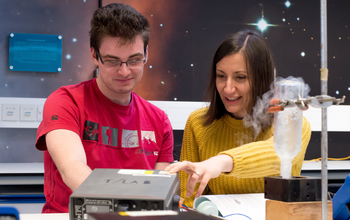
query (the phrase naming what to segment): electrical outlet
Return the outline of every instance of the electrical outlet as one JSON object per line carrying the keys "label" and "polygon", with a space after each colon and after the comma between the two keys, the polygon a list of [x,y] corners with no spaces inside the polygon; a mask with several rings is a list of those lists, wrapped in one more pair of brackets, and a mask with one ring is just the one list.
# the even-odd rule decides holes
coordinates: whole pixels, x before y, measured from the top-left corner
{"label": "electrical outlet", "polygon": [[2,107],[2,120],[7,121],[15,121],[19,120],[19,105],[9,104],[4,104]]}
{"label": "electrical outlet", "polygon": [[20,120],[23,121],[35,121],[36,119],[36,111],[37,109],[35,105],[21,105],[20,108]]}

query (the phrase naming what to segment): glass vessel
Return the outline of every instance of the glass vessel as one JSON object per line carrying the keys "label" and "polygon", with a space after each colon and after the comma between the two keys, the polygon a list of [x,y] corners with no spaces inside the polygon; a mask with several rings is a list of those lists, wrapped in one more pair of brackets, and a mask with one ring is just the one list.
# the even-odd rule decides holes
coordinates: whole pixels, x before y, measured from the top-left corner
{"label": "glass vessel", "polygon": [[[292,161],[296,155],[297,156],[300,151],[301,147],[302,123],[302,111],[297,107],[288,107],[281,111],[274,114],[274,148],[277,154],[281,160],[281,174],[282,178],[292,178]],[[299,81],[287,80],[282,80],[275,83],[274,97],[275,99],[292,100],[296,101],[298,98],[298,94],[302,97],[304,97],[304,83]]]}

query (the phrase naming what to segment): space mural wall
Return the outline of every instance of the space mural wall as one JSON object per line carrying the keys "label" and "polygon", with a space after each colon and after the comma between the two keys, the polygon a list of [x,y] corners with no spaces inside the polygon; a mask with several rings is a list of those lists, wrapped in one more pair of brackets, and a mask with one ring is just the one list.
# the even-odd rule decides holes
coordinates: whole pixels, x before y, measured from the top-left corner
{"label": "space mural wall", "polygon": [[[198,0],[68,0],[64,1],[48,0],[13,0],[0,2],[0,16],[2,20],[0,27],[0,44],[1,48],[0,59],[0,97],[14,97],[45,98],[61,86],[75,84],[94,77],[96,68],[91,61],[89,42],[90,17],[100,4],[104,5],[114,2],[119,2],[131,5],[139,11],[150,21],[152,30],[149,46],[149,55],[143,78],[135,90],[142,97],[149,100],[172,101],[203,101],[205,91],[208,81],[209,69],[214,52],[226,35],[245,29],[260,31],[269,43],[274,54],[278,76],[285,77],[289,76],[302,77],[311,89],[310,95],[320,95],[320,0],[312,0]],[[350,1],[332,0],[328,2],[328,65],[329,71],[328,94],[337,97],[350,94],[350,64],[348,60],[350,56],[350,19],[348,11]],[[9,70],[9,33],[45,34],[62,35],[62,70],[57,72],[15,71]],[[0,128],[0,162],[42,162],[42,152],[37,151],[34,146],[36,129],[8,129]],[[329,134],[330,150],[329,157],[342,157],[344,151],[343,146],[350,141],[346,132],[334,132]],[[312,139],[306,157],[311,158],[319,157],[320,132],[313,132]],[[18,149],[7,147],[16,144],[27,156],[18,155]],[[175,144],[181,144],[181,133],[178,137]],[[350,99],[347,99],[345,104],[350,104]]]}
{"label": "space mural wall", "polygon": [[[211,61],[217,47],[227,35],[243,29],[251,29],[261,32],[268,42],[274,53],[278,76],[285,77],[289,76],[302,77],[311,87],[311,95],[320,95],[320,89],[320,0],[244,0],[222,0],[218,1],[208,0],[120,0],[102,0],[103,5],[115,2],[120,2],[131,5],[143,14],[151,22],[152,32],[149,47],[149,59],[141,85],[137,88],[137,92],[147,99],[154,100],[202,101],[207,82]],[[339,97],[350,94],[350,74],[345,74],[350,68],[350,62],[346,62],[350,56],[350,51],[345,49],[350,47],[350,18],[346,10],[350,7],[350,2],[338,0],[333,0],[328,2],[328,57],[329,78],[328,91],[329,95]],[[263,25],[265,21],[265,30],[261,30],[259,24]],[[350,104],[350,98],[345,102]]]}

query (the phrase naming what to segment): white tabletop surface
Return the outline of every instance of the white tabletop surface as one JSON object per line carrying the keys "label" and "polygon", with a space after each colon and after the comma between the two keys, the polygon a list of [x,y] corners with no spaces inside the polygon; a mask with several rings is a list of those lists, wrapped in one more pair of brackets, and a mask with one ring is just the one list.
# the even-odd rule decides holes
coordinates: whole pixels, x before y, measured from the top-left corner
{"label": "white tabletop surface", "polygon": [[20,214],[20,220],[69,220],[69,214],[67,213],[61,213],[57,214]]}
{"label": "white tabletop surface", "polygon": [[[69,214],[67,213],[62,213],[58,214],[20,214],[20,220],[69,220]],[[236,218],[232,217],[234,218],[227,218],[232,220],[237,219],[243,219],[241,218]],[[265,216],[263,216],[260,220],[265,220]]]}

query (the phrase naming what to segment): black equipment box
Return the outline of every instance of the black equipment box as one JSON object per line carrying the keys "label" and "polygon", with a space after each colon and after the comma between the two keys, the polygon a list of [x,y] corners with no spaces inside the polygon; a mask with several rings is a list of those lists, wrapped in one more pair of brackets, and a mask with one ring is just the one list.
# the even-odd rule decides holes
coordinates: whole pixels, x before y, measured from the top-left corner
{"label": "black equipment box", "polygon": [[265,177],[265,198],[268,199],[286,202],[296,202],[317,201],[321,201],[321,179],[319,178],[308,177],[298,176],[294,176],[289,179],[285,179],[277,176],[275,177]]}
{"label": "black equipment box", "polygon": [[70,196],[69,211],[70,220],[78,220],[87,219],[87,214],[92,213],[113,213],[121,211],[136,211],[159,210],[179,210],[178,197],[174,196],[179,188],[180,180],[179,182],[178,173],[171,173],[167,171],[155,170],[111,169],[95,169],[87,178]]}

